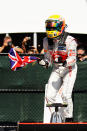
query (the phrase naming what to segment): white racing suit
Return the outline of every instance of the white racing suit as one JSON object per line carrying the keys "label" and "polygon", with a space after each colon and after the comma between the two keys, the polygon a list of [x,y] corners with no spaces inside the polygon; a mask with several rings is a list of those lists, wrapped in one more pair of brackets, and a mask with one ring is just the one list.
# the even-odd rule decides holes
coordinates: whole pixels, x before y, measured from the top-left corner
{"label": "white racing suit", "polygon": [[[74,85],[76,77],[77,72],[76,57],[76,52],[77,44],[74,38],[68,35],[63,45],[59,44],[54,39],[54,44],[49,46],[47,37],[45,37],[43,41],[44,53],[45,51],[44,57],[44,61],[47,61],[49,65],[48,66],[52,65],[53,63],[53,70],[51,74],[47,84],[46,85],[45,92],[45,96],[44,113],[44,118],[43,122],[46,123],[50,123],[51,114],[54,112],[54,107],[46,107],[46,104],[49,103],[67,103],[68,105],[68,106],[64,108],[62,107],[60,108],[60,112],[62,111],[63,116],[64,114],[64,118],[72,118],[73,116],[73,107],[72,96],[72,92]],[[66,61],[66,63],[64,67],[63,62]],[[59,60],[61,57],[61,62],[59,62]]]}

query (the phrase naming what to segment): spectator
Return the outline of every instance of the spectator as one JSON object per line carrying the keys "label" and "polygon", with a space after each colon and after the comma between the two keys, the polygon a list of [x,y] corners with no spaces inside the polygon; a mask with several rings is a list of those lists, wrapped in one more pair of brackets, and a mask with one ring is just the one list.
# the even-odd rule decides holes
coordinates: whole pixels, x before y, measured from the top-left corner
{"label": "spectator", "polygon": [[0,54],[1,52],[4,53],[8,53],[10,49],[10,48],[14,48],[17,52],[22,53],[23,53],[23,49],[17,46],[14,46],[13,42],[12,44],[12,38],[9,36],[5,36],[3,43],[3,44],[0,48]]}
{"label": "spectator", "polygon": [[83,46],[79,46],[81,47],[78,47],[77,52],[77,57],[78,61],[82,61],[87,60],[87,57],[85,49]]}
{"label": "spectator", "polygon": [[33,54],[38,54],[39,53],[37,49],[33,46],[31,45],[30,40],[32,38],[28,37],[25,37],[22,42],[22,48],[24,51],[24,53]]}

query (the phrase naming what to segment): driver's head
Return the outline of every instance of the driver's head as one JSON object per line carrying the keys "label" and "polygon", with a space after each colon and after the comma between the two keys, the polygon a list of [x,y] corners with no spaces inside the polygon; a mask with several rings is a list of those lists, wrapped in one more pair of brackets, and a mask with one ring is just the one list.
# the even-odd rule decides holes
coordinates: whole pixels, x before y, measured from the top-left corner
{"label": "driver's head", "polygon": [[66,26],[65,21],[66,20],[59,15],[53,15],[49,17],[45,22],[46,29],[46,33],[48,38],[55,38],[61,35],[64,30],[65,26]]}

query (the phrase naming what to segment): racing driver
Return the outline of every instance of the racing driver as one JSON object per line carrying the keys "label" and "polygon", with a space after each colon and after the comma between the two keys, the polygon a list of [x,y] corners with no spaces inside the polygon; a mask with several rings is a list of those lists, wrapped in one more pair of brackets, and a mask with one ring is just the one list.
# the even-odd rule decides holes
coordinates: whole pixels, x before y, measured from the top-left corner
{"label": "racing driver", "polygon": [[48,103],[67,103],[67,107],[66,108],[62,108],[62,113],[65,118],[65,121],[68,122],[72,121],[73,117],[73,107],[72,96],[72,92],[76,78],[77,73],[76,56],[77,45],[76,40],[65,31],[66,26],[68,26],[65,23],[65,19],[63,18],[59,15],[52,15],[45,21],[47,38],[46,36],[43,40],[44,55],[44,59],[39,60],[39,64],[47,68],[52,65],[53,65],[53,69],[47,84],[46,83],[45,98],[44,117],[44,123],[50,123],[51,116],[53,111],[54,111],[53,107],[48,108],[46,105]]}

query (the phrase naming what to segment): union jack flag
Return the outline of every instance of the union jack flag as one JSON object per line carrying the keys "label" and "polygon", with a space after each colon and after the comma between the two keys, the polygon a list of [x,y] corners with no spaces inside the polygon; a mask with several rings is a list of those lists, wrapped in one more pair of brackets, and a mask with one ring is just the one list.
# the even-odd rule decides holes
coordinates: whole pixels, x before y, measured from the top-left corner
{"label": "union jack flag", "polygon": [[30,63],[34,62],[38,59],[40,58],[33,56],[22,56],[24,57],[19,56],[19,54],[13,49],[15,48],[11,48],[8,54],[8,56],[10,60],[10,66],[13,71],[19,70],[18,69],[23,67]]}

